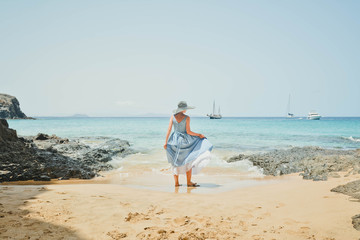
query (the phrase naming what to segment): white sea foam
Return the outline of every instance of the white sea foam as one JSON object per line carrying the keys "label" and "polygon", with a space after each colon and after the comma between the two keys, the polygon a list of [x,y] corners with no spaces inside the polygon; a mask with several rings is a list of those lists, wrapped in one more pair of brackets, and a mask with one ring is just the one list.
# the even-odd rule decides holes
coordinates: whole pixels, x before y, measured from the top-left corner
{"label": "white sea foam", "polygon": [[360,138],[355,138],[351,136],[349,137],[341,137],[344,139],[349,140],[353,142],[360,142]]}
{"label": "white sea foam", "polygon": [[116,156],[111,158],[113,159],[110,162],[109,160],[109,164],[115,168],[116,169],[121,170],[122,168],[123,158],[121,157]]}
{"label": "white sea foam", "polygon": [[[217,150],[212,152],[211,153],[211,159],[206,166],[204,171],[197,175],[203,175],[209,173],[206,169],[207,167],[211,168],[210,172],[214,173],[214,169],[217,173],[214,174],[227,175],[233,175],[244,174],[250,177],[263,177],[263,170],[258,167],[254,166],[251,161],[247,160],[243,160],[235,162],[229,163],[223,159],[227,159],[232,156],[236,155],[236,153],[228,151],[221,151]],[[140,164],[148,163],[152,172],[163,175],[172,175],[170,164],[168,164],[165,153],[155,152],[142,157],[146,159],[141,159],[132,157],[132,162],[136,161]],[[129,160],[130,158],[125,159]],[[147,161],[144,160],[147,159]]]}
{"label": "white sea foam", "polygon": [[248,175],[252,177],[260,177],[264,176],[263,171],[262,169],[256,166],[254,166],[252,162],[248,160],[247,159],[234,162],[230,162],[230,163],[226,161],[221,157],[215,154],[212,154],[212,159],[209,165],[210,166],[228,169],[232,169],[237,170],[242,173],[246,173]]}

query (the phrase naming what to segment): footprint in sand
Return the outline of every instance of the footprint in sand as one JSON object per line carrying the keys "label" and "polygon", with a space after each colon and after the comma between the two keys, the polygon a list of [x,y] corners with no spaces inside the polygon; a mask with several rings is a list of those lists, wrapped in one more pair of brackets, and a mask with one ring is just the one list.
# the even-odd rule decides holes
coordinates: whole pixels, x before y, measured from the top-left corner
{"label": "footprint in sand", "polygon": [[301,227],[300,228],[300,232],[303,233],[308,233],[310,229],[309,227],[303,226]]}
{"label": "footprint in sand", "polygon": [[190,218],[187,216],[183,217],[175,218],[174,221],[175,224],[181,226],[187,225],[190,221]]}
{"label": "footprint in sand", "polygon": [[279,234],[280,234],[280,231],[279,230],[283,228],[282,226],[278,227],[274,226],[273,225],[269,231],[271,233],[276,234],[274,233]]}
{"label": "footprint in sand", "polygon": [[122,233],[116,230],[114,230],[107,233],[107,235],[113,239],[118,239],[125,238],[127,237],[127,233]]}
{"label": "footprint in sand", "polygon": [[142,213],[134,212],[136,213],[129,212],[127,218],[126,216],[124,220],[127,222],[137,222],[141,220],[147,220],[151,219],[149,218]]}
{"label": "footprint in sand", "polygon": [[162,208],[161,210],[154,213],[157,215],[161,215],[165,213],[165,212]]}
{"label": "footprint in sand", "polygon": [[263,240],[264,238],[259,235],[253,235],[252,238],[254,240]]}
{"label": "footprint in sand", "polygon": [[315,235],[310,235],[312,236],[308,236],[307,239],[312,240],[316,240],[316,239]]}
{"label": "footprint in sand", "polygon": [[242,226],[246,226],[246,222],[244,221],[239,221],[239,225]]}
{"label": "footprint in sand", "polygon": [[150,205],[149,209],[148,207],[148,212],[149,214],[155,212],[156,210],[156,206],[152,205]]}

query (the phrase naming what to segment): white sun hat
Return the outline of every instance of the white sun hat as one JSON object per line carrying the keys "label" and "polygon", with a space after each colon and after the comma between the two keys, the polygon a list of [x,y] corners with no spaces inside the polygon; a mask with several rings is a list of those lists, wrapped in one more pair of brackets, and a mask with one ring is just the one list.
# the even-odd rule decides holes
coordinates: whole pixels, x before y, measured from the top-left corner
{"label": "white sun hat", "polygon": [[178,108],[173,111],[175,114],[176,114],[182,111],[190,109],[194,109],[196,107],[190,106],[189,107],[185,101],[180,101],[178,104]]}

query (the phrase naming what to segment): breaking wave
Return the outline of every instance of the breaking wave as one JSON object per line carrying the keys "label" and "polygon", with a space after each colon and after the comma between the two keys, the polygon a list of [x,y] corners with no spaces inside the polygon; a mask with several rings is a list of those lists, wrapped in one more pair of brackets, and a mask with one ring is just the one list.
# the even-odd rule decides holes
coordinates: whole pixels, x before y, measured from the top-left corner
{"label": "breaking wave", "polygon": [[360,138],[356,138],[355,136],[355,138],[351,136],[349,137],[342,137],[342,139],[345,139],[349,141],[356,142],[360,142]]}

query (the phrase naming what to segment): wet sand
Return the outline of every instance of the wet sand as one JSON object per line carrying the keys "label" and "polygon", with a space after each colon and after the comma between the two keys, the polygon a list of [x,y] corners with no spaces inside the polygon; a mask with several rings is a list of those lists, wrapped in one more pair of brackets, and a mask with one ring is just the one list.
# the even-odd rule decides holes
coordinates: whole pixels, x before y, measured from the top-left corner
{"label": "wet sand", "polygon": [[351,217],[360,212],[360,204],[346,195],[330,192],[333,187],[358,179],[359,175],[337,178],[317,182],[304,180],[296,174],[283,177],[275,177],[259,179],[249,179],[238,177],[203,175],[194,178],[203,186],[198,188],[174,187],[171,176],[147,172],[148,174],[130,175],[120,178],[115,174],[99,179],[78,182],[75,180],[66,182],[70,184],[28,185],[0,185],[0,239],[7,239],[208,239],[359,239],[360,232],[354,229],[351,222]]}

